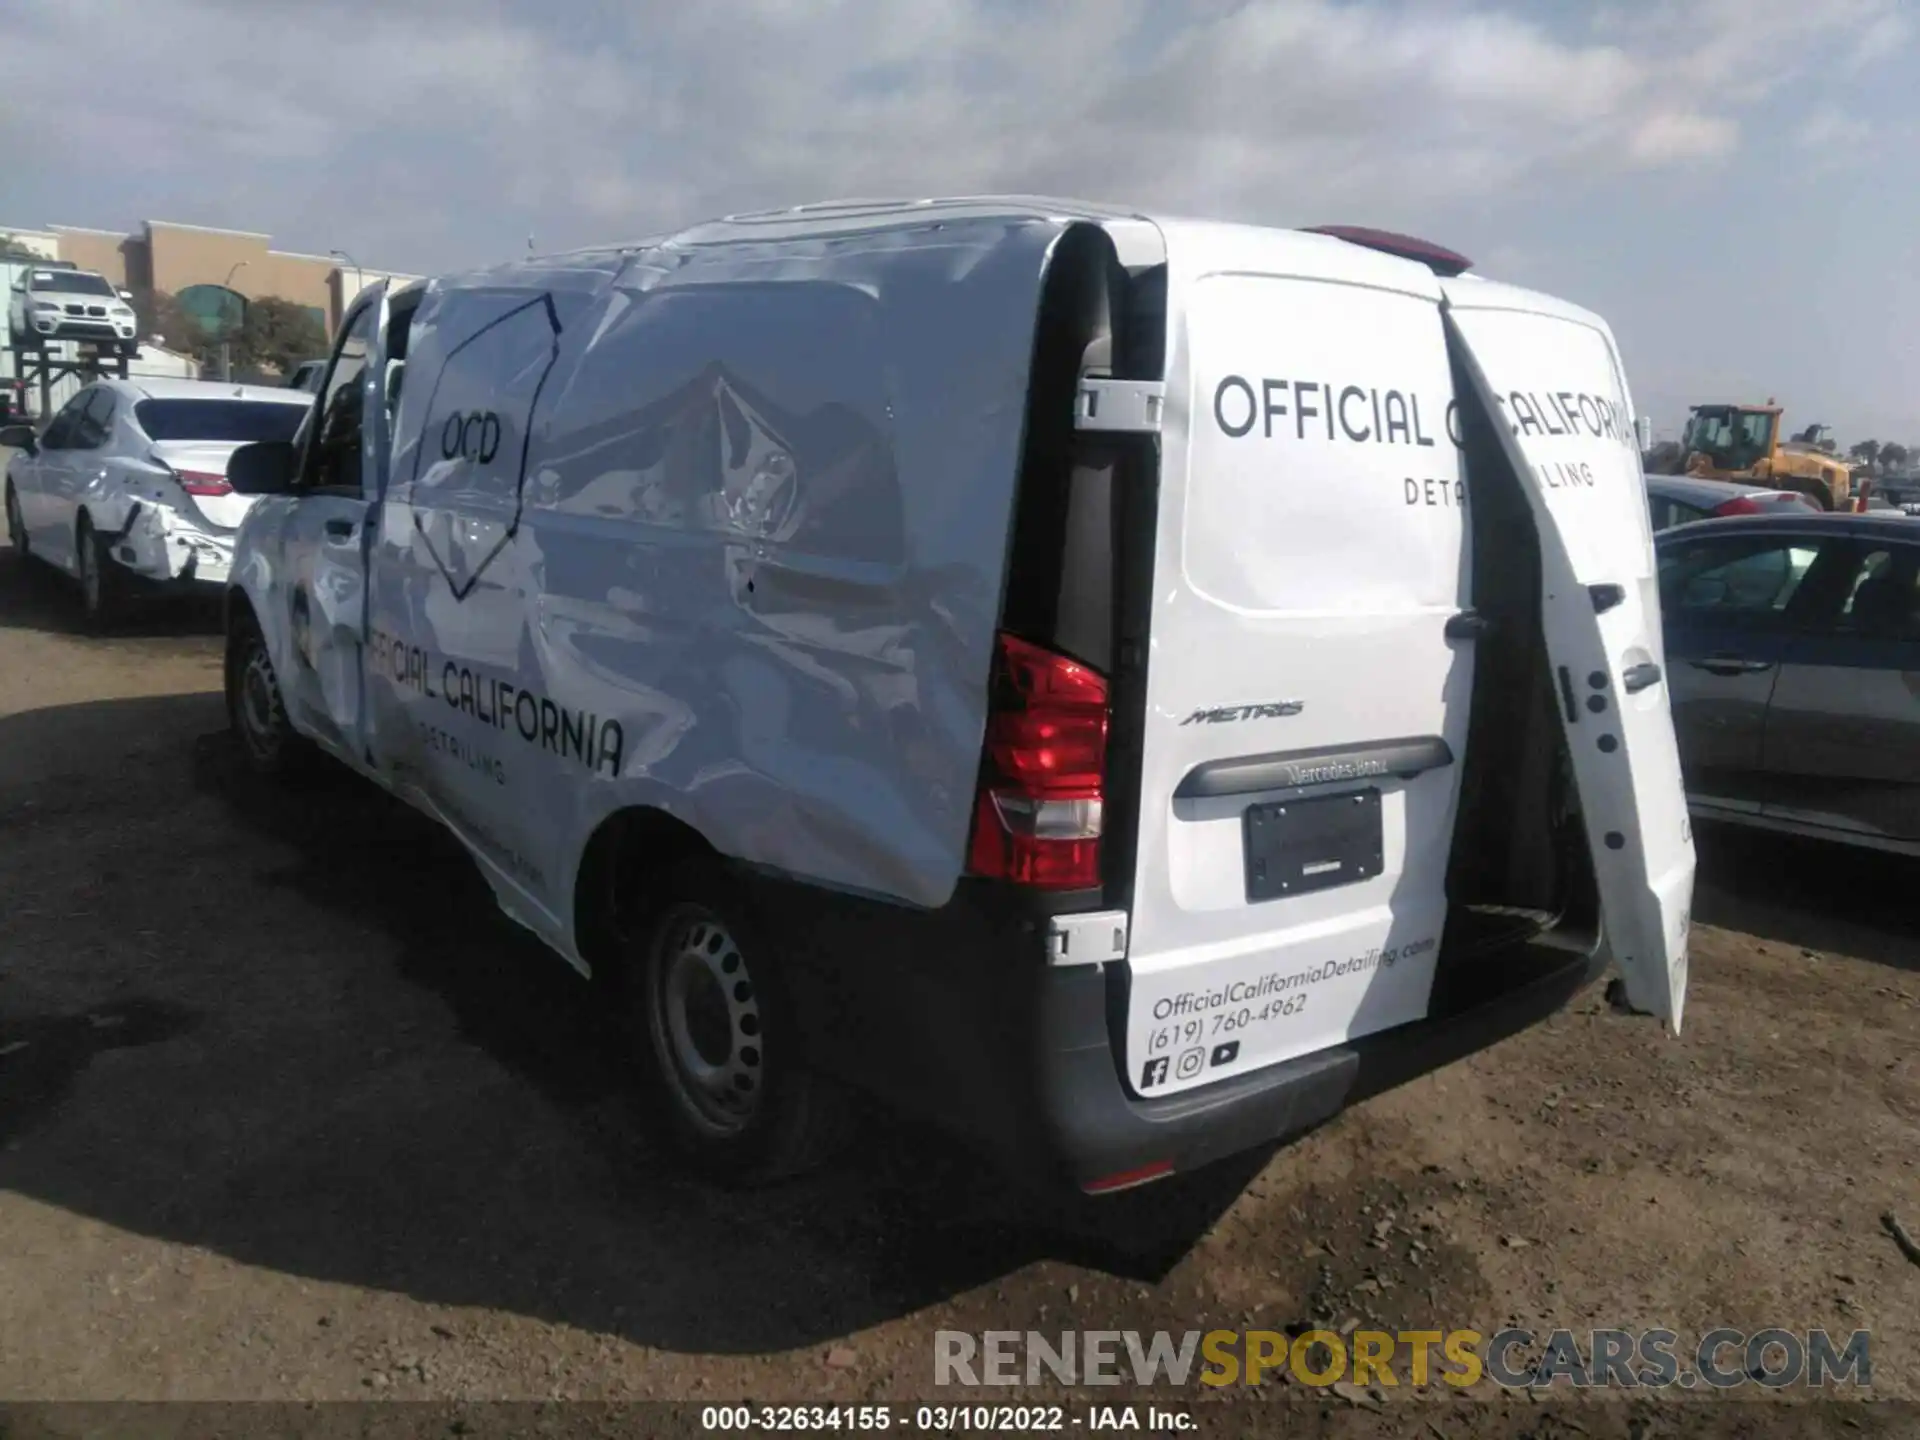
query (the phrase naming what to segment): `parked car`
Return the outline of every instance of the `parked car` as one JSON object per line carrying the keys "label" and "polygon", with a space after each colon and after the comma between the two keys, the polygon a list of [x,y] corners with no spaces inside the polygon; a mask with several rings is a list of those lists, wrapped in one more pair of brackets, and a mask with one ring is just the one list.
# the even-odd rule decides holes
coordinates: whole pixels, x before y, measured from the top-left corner
{"label": "parked car", "polygon": [[225,585],[235,530],[253,500],[234,492],[226,477],[227,460],[243,443],[289,440],[311,405],[311,396],[286,390],[173,379],[103,379],[77,392],[38,433],[24,424],[0,430],[0,444],[16,448],[5,474],[5,510],[10,540],[18,554],[43,561],[79,579],[88,618],[107,624],[140,583]]}
{"label": "parked car", "polygon": [[666,242],[364,291],[344,318],[321,393],[300,437],[234,455],[234,488],[261,497],[239,528],[228,601],[227,703],[242,754],[268,776],[317,749],[416,805],[464,841],[506,911],[581,972],[604,979],[680,1145],[715,1173],[749,1181],[789,1173],[816,1155],[837,1086],[861,1087],[981,1148],[1014,1176],[1105,1193],[1306,1129],[1354,1102],[1539,1021],[1614,964],[1626,1005],[1679,1026],[1694,858],[1664,687],[1633,412],[1604,322],[1584,310],[1472,275],[1451,251],[1380,232],[1282,232],[1014,200],[815,207],[716,223]]}
{"label": "parked car", "polygon": [[8,323],[11,348],[38,348],[53,340],[90,342],[105,353],[137,353],[137,324],[130,293],[116,288],[99,273],[70,268],[37,265],[22,271],[9,293]]}
{"label": "parked car", "polygon": [[1660,587],[1673,710],[1690,807],[1697,816],[1899,853],[1920,853],[1920,703],[1913,680],[1920,671],[1920,526],[1896,511],[1892,514],[1786,515],[1707,521],[1668,531],[1658,538]]}
{"label": "parked car", "polygon": [[1711,517],[1803,512],[1827,513],[1805,493],[1685,476],[1649,474],[1645,477],[1651,523],[1656,532]]}

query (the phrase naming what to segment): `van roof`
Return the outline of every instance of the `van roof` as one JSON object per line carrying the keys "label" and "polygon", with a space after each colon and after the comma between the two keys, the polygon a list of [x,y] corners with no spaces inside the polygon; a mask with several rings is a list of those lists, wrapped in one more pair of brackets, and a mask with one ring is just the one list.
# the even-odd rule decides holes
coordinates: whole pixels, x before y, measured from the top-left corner
{"label": "van roof", "polygon": [[1472,306],[1546,314],[1605,331],[1604,322],[1594,313],[1551,296],[1491,281],[1466,268],[1466,258],[1436,243],[1385,230],[1339,225],[1288,227],[1226,222],[1075,198],[1012,193],[922,197],[849,198],[731,214],[669,232],[626,241],[516,259],[485,271],[490,274],[618,261],[648,251],[843,235],[961,221],[1082,221],[1100,224],[1114,239],[1123,264],[1136,269],[1163,262],[1169,232],[1283,235],[1311,260],[1308,271],[1323,274],[1331,267],[1430,293],[1437,282],[1473,285]]}

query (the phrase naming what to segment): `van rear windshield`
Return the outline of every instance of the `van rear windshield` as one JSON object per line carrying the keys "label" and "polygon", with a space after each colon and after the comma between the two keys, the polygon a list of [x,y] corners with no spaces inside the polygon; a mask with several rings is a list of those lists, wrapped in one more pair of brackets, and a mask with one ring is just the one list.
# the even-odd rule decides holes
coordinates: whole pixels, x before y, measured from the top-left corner
{"label": "van rear windshield", "polygon": [[291,441],[306,412],[305,405],[276,402],[229,400],[169,400],[146,400],[135,404],[134,416],[141,430],[154,441],[193,441],[230,442]]}

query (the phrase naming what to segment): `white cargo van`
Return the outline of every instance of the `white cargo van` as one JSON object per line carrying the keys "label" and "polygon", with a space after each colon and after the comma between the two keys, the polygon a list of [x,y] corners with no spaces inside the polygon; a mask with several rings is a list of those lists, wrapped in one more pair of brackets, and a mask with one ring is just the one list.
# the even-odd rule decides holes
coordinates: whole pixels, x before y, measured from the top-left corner
{"label": "white cargo van", "polygon": [[1629,1009],[1680,1025],[1694,860],[1673,739],[1634,412],[1609,329],[1579,308],[1472,276],[1450,251],[1375,231],[1298,232],[1172,220],[1055,201],[969,200],[823,206],[733,218],[658,240],[363,293],[346,317],[307,432],[234,457],[234,487],[260,496],[239,534],[229,599],[229,707],[247,756],[267,772],[316,747],[417,805],[465,842],[508,913],[585,974],[613,978],[674,1129],[694,1157],[740,1179],[790,1172],[811,1152],[832,1093],[853,1085],[955,1133],[1029,1178],[1112,1191],[1290,1134],[1545,1017],[1614,965]]}

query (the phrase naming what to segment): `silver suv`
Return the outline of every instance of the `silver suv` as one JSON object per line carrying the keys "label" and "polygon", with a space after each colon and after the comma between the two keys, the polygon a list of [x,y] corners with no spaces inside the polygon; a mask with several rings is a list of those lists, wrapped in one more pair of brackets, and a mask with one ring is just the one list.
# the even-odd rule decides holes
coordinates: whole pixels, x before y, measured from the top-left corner
{"label": "silver suv", "polygon": [[70,268],[35,266],[22,272],[10,292],[8,314],[9,344],[14,348],[38,348],[51,341],[88,341],[106,352],[132,354],[137,350],[137,323],[128,292],[116,289],[102,274]]}

